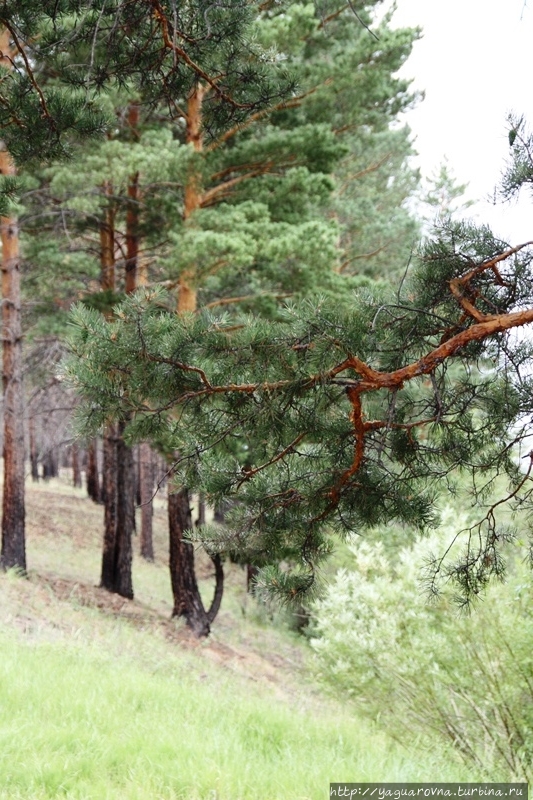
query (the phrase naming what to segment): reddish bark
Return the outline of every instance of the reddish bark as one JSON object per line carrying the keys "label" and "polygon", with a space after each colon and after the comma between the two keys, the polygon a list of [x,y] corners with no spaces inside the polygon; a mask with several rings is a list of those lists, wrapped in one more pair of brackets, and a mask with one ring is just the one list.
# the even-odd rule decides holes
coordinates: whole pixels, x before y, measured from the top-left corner
{"label": "reddish bark", "polygon": [[[0,554],[0,566],[5,569],[14,567],[26,571],[25,532],[25,462],[22,342],[21,287],[21,268],[18,225],[15,217],[1,217],[0,222],[0,235],[2,246],[2,324],[3,358],[4,472],[2,530],[2,542]],[[2,143],[0,153],[0,174],[10,176],[15,175],[15,165]],[[10,37],[5,29],[0,34],[0,50],[3,55],[0,59],[1,65],[11,69],[11,62],[7,55],[10,49]]]}
{"label": "reddish bark", "polygon": [[[115,267],[115,211],[111,205],[105,210],[103,218],[100,223],[100,253],[101,275],[100,283],[102,291],[114,291],[116,286]],[[112,186],[107,180],[103,185],[104,194],[109,197],[112,193]]]}

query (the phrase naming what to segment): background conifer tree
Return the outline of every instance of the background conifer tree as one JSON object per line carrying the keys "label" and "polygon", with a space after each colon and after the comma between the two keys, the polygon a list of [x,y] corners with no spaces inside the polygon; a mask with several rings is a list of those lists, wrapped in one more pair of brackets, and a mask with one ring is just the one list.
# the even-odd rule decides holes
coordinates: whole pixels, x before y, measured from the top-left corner
{"label": "background conifer tree", "polygon": [[[286,80],[285,98],[263,91],[270,103],[261,108],[262,98],[253,97],[221,127],[214,100],[228,102],[203,78],[192,84],[185,82],[168,107],[168,94],[152,95],[143,82],[134,107],[126,98],[135,85],[113,101],[117,125],[107,140],[80,151],[75,171],[71,165],[45,173],[40,195],[46,203],[52,201],[50,217],[71,230],[67,249],[59,244],[56,225],[48,262],[54,273],[76,251],[79,266],[83,261],[82,242],[92,235],[102,266],[104,304],[114,301],[113,264],[125,262],[126,274],[125,290],[140,242],[144,264],[149,260],[151,279],[164,277],[178,288],[177,310],[194,311],[200,291],[200,303],[222,310],[232,303],[273,316],[278,301],[289,294],[302,296],[318,289],[335,295],[346,292],[350,282],[336,271],[347,261],[338,245],[342,235],[330,197],[336,165],[356,140],[363,176],[377,171],[376,158],[383,171],[380,180],[367,188],[383,205],[382,229],[390,223],[390,207],[399,206],[411,187],[406,180],[401,191],[388,194],[384,173],[392,163],[389,151],[383,155],[383,140],[373,146],[373,136],[386,136],[389,121],[411,101],[406,84],[391,77],[408,54],[415,32],[390,32],[383,24],[378,45],[349,10],[337,7],[326,21],[310,6],[303,10],[293,3],[284,14],[263,10],[253,21],[263,51],[278,39],[290,54],[289,65],[301,84],[296,92]],[[285,74],[273,60],[268,71],[263,61],[262,80],[272,86],[279,85]],[[409,150],[406,131],[398,138],[400,159],[393,166],[403,170]],[[349,67],[359,72],[357,91],[346,81],[345,70]],[[128,123],[133,107],[138,118],[138,133],[132,140]],[[87,276],[95,273],[94,259],[90,252],[85,259]],[[289,38],[280,35],[287,19],[295,19]],[[43,271],[42,246],[35,257],[36,275]],[[102,37],[103,61],[108,60],[105,27]],[[335,114],[332,97],[344,98]],[[109,76],[116,67],[116,53],[109,62]],[[126,40],[115,41],[118,52]],[[329,53],[324,71],[324,51]],[[200,73],[191,66],[193,77]]]}

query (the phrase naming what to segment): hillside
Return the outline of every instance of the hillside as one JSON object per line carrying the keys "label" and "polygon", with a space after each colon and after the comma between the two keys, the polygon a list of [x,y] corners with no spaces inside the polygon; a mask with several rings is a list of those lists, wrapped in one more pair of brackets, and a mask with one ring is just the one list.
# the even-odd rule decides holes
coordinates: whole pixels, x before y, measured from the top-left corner
{"label": "hillside", "polygon": [[[164,503],[157,504],[155,519],[156,563],[147,564],[137,557],[134,563],[135,601],[128,601],[97,588],[103,510],[62,480],[28,485],[28,580],[9,573],[0,577],[0,638],[2,645],[0,692],[0,796],[1,800],[59,798],[91,800],[249,800],[303,800],[329,797],[329,781],[366,781],[467,780],[464,770],[412,742],[408,752],[386,738],[386,734],[357,719],[349,706],[325,697],[312,674],[310,650],[304,638],[288,630],[279,614],[274,620],[246,594],[244,574],[239,567],[229,566],[225,599],[209,641],[192,640],[182,624],[170,619],[171,597],[166,563]],[[209,566],[200,564],[205,591],[210,591]]]}

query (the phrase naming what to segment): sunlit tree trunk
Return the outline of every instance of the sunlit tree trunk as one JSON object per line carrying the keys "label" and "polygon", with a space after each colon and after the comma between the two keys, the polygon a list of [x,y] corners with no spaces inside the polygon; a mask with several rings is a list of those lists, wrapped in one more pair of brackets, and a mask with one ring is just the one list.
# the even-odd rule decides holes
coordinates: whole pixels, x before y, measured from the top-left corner
{"label": "sunlit tree trunk", "polygon": [[[198,83],[189,95],[187,107],[187,126],[186,141],[191,144],[196,152],[200,153],[203,149],[202,128],[202,104],[206,89]],[[177,309],[179,313],[196,311],[197,306],[197,292],[195,283],[196,279],[194,266],[190,266],[181,273],[178,284],[178,300]],[[193,165],[187,177],[184,193],[184,220],[187,221],[201,207],[202,193],[202,188],[200,176]]]}
{"label": "sunlit tree trunk", "polygon": [[[170,556],[169,562],[174,603],[173,616],[184,617],[188,625],[197,636],[206,636],[220,606],[223,590],[223,573],[220,556],[214,558],[216,585],[214,598],[209,611],[205,610],[196,581],[193,545],[184,539],[183,532],[192,525],[188,491],[185,487],[174,492],[169,486],[168,509],[169,516]],[[203,150],[202,130],[202,104],[206,90],[199,82],[189,95],[187,107],[187,142],[192,144],[197,154]],[[196,273],[195,268],[192,264],[179,276],[177,307],[177,314],[197,311]],[[184,194],[184,218],[186,222],[201,207],[202,193],[201,177],[193,166],[187,178]]]}

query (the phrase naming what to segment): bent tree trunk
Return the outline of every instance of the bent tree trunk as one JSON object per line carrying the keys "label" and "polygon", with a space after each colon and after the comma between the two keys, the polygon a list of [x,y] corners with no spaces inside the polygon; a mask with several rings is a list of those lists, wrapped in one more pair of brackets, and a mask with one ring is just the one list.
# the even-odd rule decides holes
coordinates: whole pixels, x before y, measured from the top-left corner
{"label": "bent tree trunk", "polygon": [[186,487],[169,493],[168,500],[170,555],[169,559],[174,605],[172,616],[185,618],[187,625],[197,637],[207,636],[210,631],[210,626],[219,610],[222,598],[224,577],[221,558],[218,554],[212,557],[215,568],[215,590],[212,604],[207,612],[201,598],[195,574],[194,555],[193,545],[184,538],[184,532],[192,527],[192,519],[188,491]]}
{"label": "bent tree trunk", "polygon": [[[2,528],[2,543],[0,557],[0,566],[4,569],[15,567],[26,571],[25,536],[25,458],[24,435],[24,405],[22,375],[22,333],[19,241],[17,219],[3,216],[0,220],[0,231],[2,246],[2,338],[3,349],[4,477]],[[8,152],[4,148],[0,152],[0,173],[4,175],[14,175],[15,169]],[[4,32],[0,36],[0,49],[5,53],[8,49],[9,39]]]}

